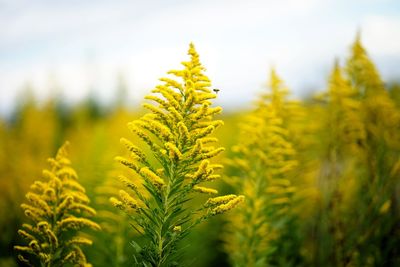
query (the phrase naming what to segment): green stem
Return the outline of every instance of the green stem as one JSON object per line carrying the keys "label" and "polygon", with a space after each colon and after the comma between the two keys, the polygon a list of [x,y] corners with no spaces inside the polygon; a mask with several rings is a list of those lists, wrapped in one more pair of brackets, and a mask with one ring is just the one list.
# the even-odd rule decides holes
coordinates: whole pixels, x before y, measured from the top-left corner
{"label": "green stem", "polygon": [[169,229],[169,225],[166,225],[166,219],[170,216],[169,212],[170,208],[169,197],[171,186],[173,187],[175,182],[175,169],[173,164],[171,167],[170,165],[169,176],[169,181],[163,197],[164,197],[163,206],[162,217],[161,219],[162,223],[159,228],[157,232],[158,232],[158,241],[156,245],[158,250],[157,261],[158,261],[156,267],[162,266],[164,259],[165,254],[164,247],[164,241],[165,237],[164,237],[162,232],[164,228],[168,227]]}

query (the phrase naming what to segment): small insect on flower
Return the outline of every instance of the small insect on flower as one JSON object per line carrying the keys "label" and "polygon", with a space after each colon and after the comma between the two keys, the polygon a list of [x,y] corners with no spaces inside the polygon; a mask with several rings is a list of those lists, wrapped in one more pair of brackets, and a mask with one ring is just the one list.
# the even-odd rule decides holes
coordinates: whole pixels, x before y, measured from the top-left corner
{"label": "small insect on flower", "polygon": [[217,95],[218,93],[220,90],[221,89],[215,88],[213,90]]}

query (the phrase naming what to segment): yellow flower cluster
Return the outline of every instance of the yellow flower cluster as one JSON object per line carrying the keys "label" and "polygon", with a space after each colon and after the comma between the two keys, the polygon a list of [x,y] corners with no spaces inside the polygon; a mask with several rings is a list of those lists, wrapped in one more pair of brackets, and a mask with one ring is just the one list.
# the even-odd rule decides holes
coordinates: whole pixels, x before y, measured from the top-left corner
{"label": "yellow flower cluster", "polygon": [[[330,77],[328,91],[327,95],[328,107],[327,111],[328,115],[325,121],[331,129],[329,138],[331,143],[329,145],[337,151],[349,148],[353,150],[357,149],[365,143],[366,135],[364,125],[362,121],[361,110],[362,107],[359,99],[359,95],[356,89],[350,85],[343,75],[338,63],[336,62]],[[335,128],[331,126],[335,124]]]}
{"label": "yellow flower cluster", "polygon": [[[378,142],[383,139],[388,146],[400,148],[400,135],[398,135],[400,122],[400,113],[391,99],[377,70],[374,64],[369,57],[360,40],[358,35],[352,47],[352,53],[347,62],[346,69],[348,74],[348,78],[352,86],[356,89],[358,94],[362,100],[362,113],[364,121],[364,126],[366,131],[366,135],[370,137],[372,142]],[[376,149],[378,144],[374,144],[372,149]]]}
{"label": "yellow flower cluster", "polygon": [[352,46],[351,50],[351,55],[347,62],[346,70],[350,79],[351,84],[360,91],[361,94],[365,94],[367,96],[371,96],[376,95],[381,93],[385,90],[383,82],[375,66],[368,56],[365,49],[362,44],[360,34],[358,34],[355,41]]}
{"label": "yellow flower cluster", "polygon": [[[158,265],[160,261],[166,261],[160,255],[170,256],[168,251],[169,247],[162,247],[169,237],[165,229],[175,232],[173,236],[183,235],[191,227],[189,222],[196,220],[195,216],[183,208],[182,204],[188,201],[188,193],[218,194],[218,190],[198,185],[202,183],[218,179],[221,175],[214,173],[223,166],[215,164],[210,164],[209,160],[222,152],[225,148],[209,145],[218,142],[216,138],[209,136],[224,123],[220,120],[213,120],[213,116],[223,111],[220,107],[211,107],[212,101],[216,96],[210,89],[211,84],[209,78],[203,73],[204,69],[199,60],[199,56],[192,43],[188,52],[191,61],[182,62],[184,70],[172,70],[167,73],[176,78],[160,78],[163,84],[159,85],[151,92],[155,94],[144,97],[156,104],[144,103],[143,107],[151,112],[146,114],[139,119],[129,123],[128,128],[150,147],[151,153],[146,152],[123,137],[120,142],[128,149],[129,157],[116,157],[117,161],[134,171],[142,178],[142,184],[138,185],[140,190],[130,182],[129,178],[123,178],[123,183],[131,189],[132,195],[124,191],[120,196],[121,201],[115,198],[110,199],[116,207],[126,210],[134,208],[136,215],[135,220],[139,230],[149,236],[155,251],[160,254],[150,256],[154,260],[151,264]],[[231,209],[242,201],[244,197],[237,197],[230,202],[207,210],[203,218],[225,212]],[[180,223],[186,215],[185,223]],[[148,219],[153,225],[145,223]],[[169,240],[172,244],[175,240]]]}
{"label": "yellow flower cluster", "polygon": [[234,208],[239,204],[243,202],[245,198],[243,195],[238,196],[234,195],[228,195],[224,196],[215,198],[211,198],[206,202],[205,206],[210,207],[211,209],[211,214],[216,215],[216,214],[220,214],[228,211]]}
{"label": "yellow flower cluster", "polygon": [[[199,57],[192,43],[188,53],[192,59],[187,62],[182,62],[185,70],[175,70],[168,72],[183,80],[182,82],[169,78],[160,78],[164,84],[157,86],[153,91],[161,96],[151,95],[144,97],[155,102],[159,106],[146,103],[142,105],[151,112],[138,120],[132,122],[128,125],[132,132],[137,134],[152,149],[154,156],[162,166],[166,164],[183,165],[193,165],[200,163],[192,174],[188,168],[185,176],[192,184],[193,190],[199,192],[215,192],[196,186],[200,182],[213,180],[219,177],[214,171],[214,167],[221,168],[210,164],[207,159],[213,158],[225,149],[205,145],[218,140],[210,136],[218,126],[223,125],[222,121],[212,119],[213,115],[220,113],[222,109],[218,107],[212,108],[210,100],[217,96],[209,89],[211,84],[209,78],[203,74],[204,67],[200,64]],[[160,189],[167,183],[170,170],[164,167],[163,172],[168,177],[161,177],[155,169],[149,164],[149,160],[140,148],[132,144],[129,140],[122,137],[121,141],[131,153],[130,158],[116,157],[117,161],[137,172],[148,183]]]}
{"label": "yellow flower cluster", "polygon": [[[335,236],[335,245],[338,249],[336,261],[341,263],[344,258],[350,259],[349,264],[357,266],[365,266],[375,261],[377,262],[384,257],[381,250],[375,245],[370,245],[385,235],[391,235],[389,230],[385,233],[381,230],[395,228],[395,223],[391,222],[394,214],[391,204],[395,190],[399,172],[395,169],[399,161],[398,157],[400,149],[400,113],[385,87],[377,69],[364,48],[358,35],[351,49],[351,54],[346,63],[346,77],[352,87],[356,91],[360,106],[358,110],[364,132],[362,141],[360,145],[360,152],[354,158],[352,177],[342,182],[341,186],[335,190],[336,201],[332,201],[334,205],[332,215],[336,217],[332,228]],[[351,250],[347,249],[354,244],[348,236],[360,234],[357,249]],[[356,170],[361,167],[366,171],[360,175]],[[361,233],[349,229],[363,229]],[[358,255],[372,255],[365,259]],[[348,184],[353,185],[349,188]]]}
{"label": "yellow flower cluster", "polygon": [[[68,158],[67,150],[68,142],[59,149],[55,158],[48,159],[51,165],[51,169],[42,172],[47,182],[37,181],[31,186],[32,192],[27,193],[26,197],[29,203],[21,205],[25,214],[32,222],[31,224],[23,224],[22,229],[17,232],[28,242],[28,245],[14,247],[17,251],[34,255],[37,257],[43,266],[63,266],[68,263],[70,263],[81,266],[90,266],[87,262],[84,254],[79,246],[92,244],[91,240],[77,235],[82,228],[86,227],[96,230],[100,230],[100,226],[96,223],[84,217],[97,214],[92,208],[88,206],[89,200],[85,193],[85,189],[77,182],[77,174],[70,166],[70,162]],[[19,259],[24,263],[33,266],[29,259],[22,255],[19,255]]]}
{"label": "yellow flower cluster", "polygon": [[[232,262],[237,266],[255,266],[259,264],[265,265],[267,253],[272,236],[277,237],[278,233],[273,224],[278,222],[287,213],[291,203],[291,199],[296,190],[290,181],[291,171],[299,164],[295,158],[295,150],[289,139],[289,131],[285,128],[288,124],[284,120],[288,114],[287,103],[285,98],[288,93],[287,87],[282,86],[281,81],[274,71],[271,71],[271,91],[261,97],[254,112],[246,117],[246,121],[241,126],[239,145],[233,147],[234,157],[228,161],[229,165],[229,171],[236,175],[232,179],[233,184],[238,192],[244,192],[246,199],[245,205],[234,212],[228,217],[230,221],[229,231],[226,235],[226,248],[232,257]],[[233,206],[243,199],[233,198],[228,201],[224,199],[213,201],[222,201],[223,204],[212,210],[217,213]]]}

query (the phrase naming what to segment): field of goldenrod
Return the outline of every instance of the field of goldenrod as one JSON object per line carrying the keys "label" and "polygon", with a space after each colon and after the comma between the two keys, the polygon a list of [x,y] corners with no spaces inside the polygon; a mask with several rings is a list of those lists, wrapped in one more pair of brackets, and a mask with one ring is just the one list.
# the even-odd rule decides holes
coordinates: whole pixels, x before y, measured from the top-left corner
{"label": "field of goldenrod", "polygon": [[400,87],[386,85],[357,37],[343,64],[335,62],[325,90],[310,98],[295,101],[277,72],[271,71],[267,89],[255,98],[252,110],[226,114],[212,103],[218,96],[192,43],[181,69],[170,71],[143,101],[143,107],[122,106],[119,102],[106,111],[91,99],[80,105],[68,106],[58,99],[51,99],[39,107],[28,95],[15,110],[12,117],[0,122],[0,266],[180,266],[400,266]]}

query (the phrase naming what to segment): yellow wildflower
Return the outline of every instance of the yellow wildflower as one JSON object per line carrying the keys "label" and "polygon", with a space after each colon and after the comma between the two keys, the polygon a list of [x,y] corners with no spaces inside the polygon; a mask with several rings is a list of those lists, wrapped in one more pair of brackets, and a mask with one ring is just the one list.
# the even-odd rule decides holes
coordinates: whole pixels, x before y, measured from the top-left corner
{"label": "yellow wildflower", "polygon": [[[167,246],[176,246],[176,242],[190,230],[194,224],[221,212],[216,209],[213,215],[206,207],[202,207],[199,213],[193,214],[186,205],[182,206],[188,200],[188,194],[195,192],[210,194],[216,194],[217,190],[198,185],[206,181],[211,181],[220,177],[213,170],[222,169],[221,165],[210,164],[208,160],[216,156],[225,149],[218,147],[207,146],[203,144],[216,143],[217,139],[210,136],[216,128],[224,123],[220,120],[213,120],[213,116],[223,110],[219,107],[212,107],[211,99],[216,97],[209,88],[211,84],[209,79],[203,74],[204,69],[201,64],[194,46],[190,44],[189,53],[191,61],[183,62],[184,70],[172,70],[167,73],[179,79],[166,78],[159,79],[163,84],[157,86],[152,92],[158,96],[151,95],[144,98],[155,102],[155,107],[147,103],[143,106],[151,112],[128,124],[129,129],[148,145],[151,150],[148,154],[149,158],[146,162],[139,159],[144,157],[132,143],[122,139],[128,150],[138,155],[137,163],[121,157],[115,158],[121,163],[136,171],[143,179],[144,194],[125,178],[121,181],[134,192],[135,198],[124,191],[120,191],[120,200],[113,198],[109,199],[113,205],[128,212],[126,207],[137,208],[136,198],[140,200],[143,205],[133,217],[138,232],[146,238],[149,254],[144,259],[149,266],[171,265],[173,251],[166,250]],[[238,203],[241,198],[229,203],[229,207],[221,207],[218,209],[230,209]],[[181,216],[186,217],[183,224]]]}
{"label": "yellow wildflower", "polygon": [[214,189],[205,187],[198,186],[194,186],[193,189],[194,191],[206,194],[218,194],[218,191]]}
{"label": "yellow wildflower", "polygon": [[224,204],[221,204],[217,206],[211,210],[211,214],[216,215],[216,214],[220,214],[228,211],[232,209],[238,205],[239,204],[243,202],[245,197],[243,196],[234,196],[236,197],[229,201]]}
{"label": "yellow wildflower", "polygon": [[165,185],[165,181],[163,179],[153,172],[147,167],[144,167],[140,169],[139,173],[145,177],[146,178],[151,179],[149,180],[157,186],[160,187],[164,185]]}
{"label": "yellow wildflower", "polygon": [[[85,194],[85,190],[77,181],[77,174],[70,165],[71,163],[67,156],[67,150],[68,142],[60,148],[55,158],[49,160],[52,169],[43,171],[43,176],[48,180],[45,182],[36,182],[30,187],[35,192],[29,192],[26,196],[31,205],[25,204],[21,205],[27,217],[34,222],[35,227],[30,224],[23,224],[24,230],[19,230],[18,233],[29,242],[27,246],[15,246],[14,249],[22,253],[34,254],[43,266],[48,266],[58,264],[59,262],[70,263],[83,266],[88,264],[82,251],[81,257],[64,257],[62,253],[67,253],[71,250],[76,250],[80,248],[77,246],[83,243],[72,242],[79,231],[84,227],[89,227],[95,230],[100,230],[100,226],[89,219],[82,217],[78,217],[84,212],[90,215],[95,215],[95,210],[88,206],[89,199]],[[19,254],[18,259],[25,264],[32,265],[29,260]],[[61,232],[68,232],[67,236]],[[86,243],[91,245],[91,241]]]}

